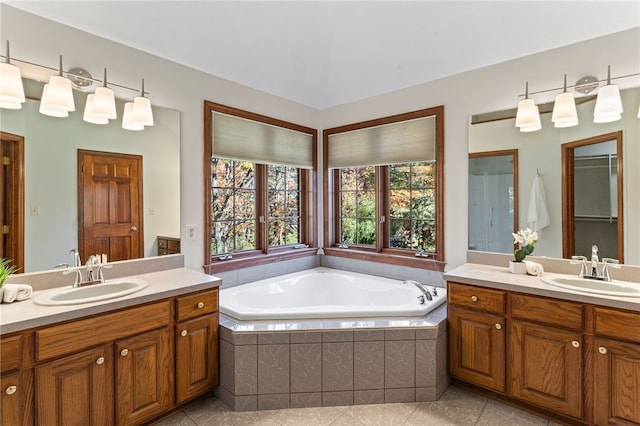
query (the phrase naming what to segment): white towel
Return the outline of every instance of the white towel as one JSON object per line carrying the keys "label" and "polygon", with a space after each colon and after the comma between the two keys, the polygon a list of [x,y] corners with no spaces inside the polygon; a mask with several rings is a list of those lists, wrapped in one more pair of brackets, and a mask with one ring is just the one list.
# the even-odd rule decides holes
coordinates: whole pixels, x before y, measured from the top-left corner
{"label": "white towel", "polygon": [[2,302],[7,303],[11,303],[15,301],[20,301],[28,299],[31,295],[33,291],[31,285],[21,284],[9,284],[5,283],[2,288],[3,292]]}
{"label": "white towel", "polygon": [[549,225],[550,221],[547,206],[546,196],[541,176],[536,173],[532,186],[530,196],[528,213],[527,217],[528,227],[534,231],[538,232]]}
{"label": "white towel", "polygon": [[538,276],[543,274],[544,272],[542,265],[538,263],[530,261],[525,260],[524,262],[526,266],[526,273],[530,275]]}

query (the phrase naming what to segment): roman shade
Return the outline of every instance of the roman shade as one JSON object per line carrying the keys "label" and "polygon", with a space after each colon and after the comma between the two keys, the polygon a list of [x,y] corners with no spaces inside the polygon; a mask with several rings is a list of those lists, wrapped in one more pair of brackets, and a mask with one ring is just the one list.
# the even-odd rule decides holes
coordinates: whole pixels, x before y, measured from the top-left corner
{"label": "roman shade", "polygon": [[311,169],[313,168],[313,135],[289,129],[214,111],[212,115],[212,157],[255,162],[265,164],[272,164]]}
{"label": "roman shade", "polygon": [[405,163],[424,161],[431,161],[436,159],[436,115],[339,133],[328,135],[328,168],[337,168]]}

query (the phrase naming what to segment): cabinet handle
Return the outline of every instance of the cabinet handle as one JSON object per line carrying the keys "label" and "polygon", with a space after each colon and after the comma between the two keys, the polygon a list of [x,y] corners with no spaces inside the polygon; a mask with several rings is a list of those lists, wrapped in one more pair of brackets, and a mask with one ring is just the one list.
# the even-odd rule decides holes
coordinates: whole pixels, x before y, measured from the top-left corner
{"label": "cabinet handle", "polygon": [[101,365],[105,362],[105,361],[104,357],[100,357],[96,360],[96,364]]}
{"label": "cabinet handle", "polygon": [[203,309],[205,305],[203,302],[199,302],[197,305],[197,306],[199,309]]}
{"label": "cabinet handle", "polygon": [[7,395],[11,395],[17,392],[17,386],[13,385],[9,386],[5,391],[5,392]]}
{"label": "cabinet handle", "polygon": [[123,357],[128,355],[128,351],[129,353],[128,349],[123,349],[120,353]]}
{"label": "cabinet handle", "polygon": [[477,296],[473,295],[471,297],[471,301],[475,302],[479,301],[478,300]]}
{"label": "cabinet handle", "polygon": [[502,327],[503,326],[499,323],[496,323],[495,326],[496,329],[500,330]]}
{"label": "cabinet handle", "polygon": [[187,336],[188,333],[187,330],[182,330],[180,334],[183,337]]}
{"label": "cabinet handle", "polygon": [[571,342],[571,343],[574,348],[578,348],[580,347],[580,343],[577,341],[575,340]]}
{"label": "cabinet handle", "polygon": [[602,354],[607,354],[607,349],[605,347],[601,346],[598,349],[599,353]]}

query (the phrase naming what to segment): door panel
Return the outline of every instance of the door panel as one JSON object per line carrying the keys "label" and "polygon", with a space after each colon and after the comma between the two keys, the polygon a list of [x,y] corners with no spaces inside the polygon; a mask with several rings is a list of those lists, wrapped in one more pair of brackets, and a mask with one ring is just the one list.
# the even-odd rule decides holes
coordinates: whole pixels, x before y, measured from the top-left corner
{"label": "door panel", "polygon": [[92,254],[106,253],[110,261],[124,260],[143,257],[143,250],[142,171],[142,156],[78,150],[79,231],[79,246],[81,257],[86,260]]}

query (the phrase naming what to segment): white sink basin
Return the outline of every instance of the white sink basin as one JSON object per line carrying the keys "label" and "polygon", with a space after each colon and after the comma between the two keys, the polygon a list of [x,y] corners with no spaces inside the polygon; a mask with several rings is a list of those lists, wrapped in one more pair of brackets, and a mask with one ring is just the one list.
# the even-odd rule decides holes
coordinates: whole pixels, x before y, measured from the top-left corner
{"label": "white sink basin", "polygon": [[67,287],[51,291],[38,296],[34,299],[34,303],[45,306],[66,305],[89,303],[116,298],[131,294],[142,290],[148,286],[148,282],[143,280],[126,278],[128,279],[107,280],[105,283],[76,288],[71,288]]}
{"label": "white sink basin", "polygon": [[614,280],[610,281],[604,281],[575,277],[545,277],[540,278],[543,282],[549,285],[555,286],[577,291],[606,295],[626,297],[640,297],[640,283],[634,283]]}

